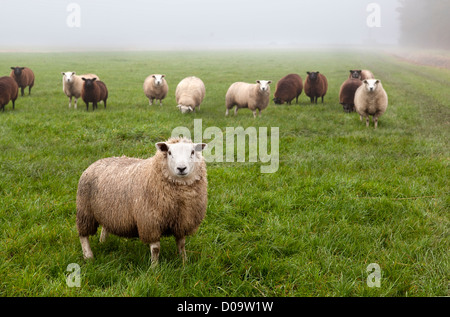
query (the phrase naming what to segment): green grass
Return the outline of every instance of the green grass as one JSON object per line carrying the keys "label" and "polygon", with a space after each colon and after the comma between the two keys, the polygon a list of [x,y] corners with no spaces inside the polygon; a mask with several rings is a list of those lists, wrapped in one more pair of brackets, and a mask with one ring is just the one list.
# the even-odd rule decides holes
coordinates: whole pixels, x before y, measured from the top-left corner
{"label": "green grass", "polygon": [[[9,75],[9,66],[28,66],[36,72],[36,83],[31,96],[20,97],[13,112],[9,103],[0,118],[0,295],[7,296],[448,296],[449,266],[449,169],[450,71],[409,64],[380,53],[317,50],[309,52],[300,51],[85,53],[0,53],[0,75]],[[99,233],[90,239],[95,262],[83,261],[75,223],[77,183],[81,174],[91,163],[103,157],[124,155],[145,158],[155,153],[154,143],[168,138],[175,127],[186,126],[193,132],[194,118],[202,118],[203,130],[214,125],[225,131],[226,127],[280,127],[280,169],[274,174],[260,174],[261,163],[208,163],[209,199],[207,215],[196,235],[187,239],[188,262],[184,264],[177,255],[174,238],[162,238],[159,267],[150,269],[150,249],[138,240],[111,236],[105,244],[98,244]],[[243,109],[234,117],[225,117],[224,95],[233,81],[253,82],[257,79],[272,79],[272,95],[277,80],[293,71],[303,76],[310,70],[319,70],[329,78],[329,90],[324,105],[311,105],[303,93],[299,105],[269,106],[256,121],[250,111]],[[356,114],[345,114],[338,102],[338,89],[351,68],[369,68],[382,81],[390,99],[388,110],[380,119],[378,130],[367,129]],[[68,108],[68,99],[62,91],[60,71],[94,72],[107,84],[110,94],[107,109],[87,112],[81,100],[77,110]],[[177,110],[174,95],[176,85],[183,77],[196,75],[204,81],[207,89],[206,99],[198,113],[183,115]],[[149,106],[142,89],[143,80],[150,73],[165,73],[169,86],[169,95],[162,106]],[[380,288],[368,288],[366,267],[371,263],[379,263],[382,276]],[[67,266],[77,262],[81,268],[81,288],[66,286]]]}

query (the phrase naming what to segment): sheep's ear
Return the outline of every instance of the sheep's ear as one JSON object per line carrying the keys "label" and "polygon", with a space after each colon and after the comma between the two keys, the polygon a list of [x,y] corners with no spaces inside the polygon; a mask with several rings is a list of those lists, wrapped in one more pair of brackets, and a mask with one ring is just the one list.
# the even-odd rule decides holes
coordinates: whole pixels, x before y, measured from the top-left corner
{"label": "sheep's ear", "polygon": [[96,81],[98,79],[95,77],[91,79],[93,80],[91,81]]}
{"label": "sheep's ear", "polygon": [[65,75],[65,72],[61,72],[62,75]]}
{"label": "sheep's ear", "polygon": [[86,78],[82,77],[81,79],[84,81],[86,81]]}
{"label": "sheep's ear", "polygon": [[257,82],[259,85],[260,81],[261,80],[256,80],[256,84]]}
{"label": "sheep's ear", "polygon": [[379,84],[380,82],[380,80],[376,80],[375,83],[375,84]]}
{"label": "sheep's ear", "polygon": [[24,70],[26,68],[24,67],[20,67],[21,70]]}
{"label": "sheep's ear", "polygon": [[270,80],[269,79],[268,84],[271,84],[273,82]]}
{"label": "sheep's ear", "polygon": [[167,152],[169,148],[168,147],[167,143],[163,142],[159,142],[155,144],[157,145],[156,146],[157,150],[159,150],[163,152]]}
{"label": "sheep's ear", "polygon": [[310,72],[308,70],[307,74],[310,75]]}
{"label": "sheep's ear", "polygon": [[161,78],[164,78],[165,77],[164,73],[162,76],[161,74]]}
{"label": "sheep's ear", "polygon": [[363,81],[364,84],[368,84],[368,81],[366,80]]}
{"label": "sheep's ear", "polygon": [[72,72],[72,75],[75,75],[76,73],[77,72]]}
{"label": "sheep's ear", "polygon": [[321,72],[317,71],[317,75],[318,74]]}
{"label": "sheep's ear", "polygon": [[152,75],[152,78],[156,78],[156,76],[154,75]]}
{"label": "sheep's ear", "polygon": [[203,151],[207,146],[207,144],[205,143],[196,143],[194,149],[195,147],[195,151]]}

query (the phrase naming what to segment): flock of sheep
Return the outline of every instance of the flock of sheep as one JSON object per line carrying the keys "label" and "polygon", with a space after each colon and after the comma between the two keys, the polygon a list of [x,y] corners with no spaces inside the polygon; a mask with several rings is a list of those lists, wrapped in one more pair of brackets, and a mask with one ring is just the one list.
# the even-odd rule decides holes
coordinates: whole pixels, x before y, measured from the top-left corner
{"label": "flock of sheep", "polygon": [[[201,153],[206,147],[206,143],[194,143],[188,139],[179,137],[156,143],[156,155],[147,159],[129,158],[124,156],[100,159],[89,166],[82,174],[79,181],[76,200],[77,210],[76,222],[84,259],[92,259],[93,255],[89,242],[89,236],[94,235],[101,224],[100,242],[104,242],[109,233],[124,237],[139,237],[143,243],[150,245],[152,266],[158,262],[160,250],[160,237],[165,236],[175,236],[178,251],[184,261],[186,257],[185,244],[185,237],[196,232],[206,214],[207,202],[207,182],[206,163]],[[366,119],[366,125],[369,126],[369,116],[373,116],[375,128],[377,128],[378,119],[387,109],[388,97],[379,80],[375,79],[372,73],[366,70],[351,70],[349,77],[341,86],[339,95],[341,103],[345,112],[358,112],[361,120]],[[296,74],[290,74],[282,78],[277,84],[273,100],[275,104],[291,103],[294,98],[297,102],[303,90],[313,104],[321,98],[323,104],[328,87],[327,78],[319,72],[308,72],[304,85],[301,77]],[[226,114],[235,106],[234,114],[241,108],[249,108],[255,117],[269,105],[271,80],[257,80],[254,84],[235,82],[229,88],[225,96]],[[94,111],[99,102],[103,102],[106,109],[108,90],[105,84],[94,74],[77,75],[73,72],[63,72],[63,91],[69,98],[69,108],[74,97],[76,109],[78,98],[82,98],[88,110],[90,102]],[[4,112],[5,105],[12,101],[13,109],[17,98],[19,86],[23,97],[25,87],[29,87],[29,94],[34,84],[34,74],[28,67],[12,67],[11,76],[0,77],[0,106]],[[178,107],[182,113],[194,111],[199,108],[205,96],[205,85],[201,79],[193,76],[183,79],[176,87],[175,96]],[[168,93],[168,86],[164,75],[154,73],[145,79],[143,89],[151,106],[156,99],[161,106]]]}

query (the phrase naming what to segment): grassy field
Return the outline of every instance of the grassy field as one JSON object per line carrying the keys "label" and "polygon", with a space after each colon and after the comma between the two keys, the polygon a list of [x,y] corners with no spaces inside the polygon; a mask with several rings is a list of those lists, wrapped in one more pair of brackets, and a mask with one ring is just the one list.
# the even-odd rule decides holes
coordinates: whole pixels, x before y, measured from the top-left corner
{"label": "grassy field", "polygon": [[[36,83],[30,96],[19,97],[14,112],[10,103],[0,118],[0,296],[351,296],[447,296],[449,279],[449,215],[450,193],[449,174],[450,71],[410,64],[381,53],[316,50],[309,52],[304,51],[71,53],[0,53],[0,76],[8,75],[10,66],[29,66],[36,73]],[[208,164],[209,198],[207,215],[196,235],[187,239],[188,261],[184,265],[178,256],[173,238],[162,238],[159,267],[150,269],[150,249],[138,240],[110,236],[106,244],[98,244],[99,233],[90,239],[95,261],[87,263],[83,260],[75,223],[77,183],[82,172],[93,162],[104,157],[124,155],[145,158],[155,153],[154,143],[169,138],[174,127],[183,126],[193,131],[194,119],[202,119],[203,129],[214,126],[225,131],[226,127],[279,127],[280,163],[277,173],[263,175],[259,169],[264,163],[213,162]],[[269,106],[256,121],[249,110],[242,109],[236,117],[225,117],[224,95],[233,81],[272,80],[272,95],[281,76],[294,72],[305,78],[306,71],[319,70],[328,77],[329,89],[324,105],[311,105],[305,95],[301,95],[299,105]],[[368,68],[382,81],[390,99],[388,110],[380,119],[378,129],[366,128],[357,114],[345,114],[338,102],[339,87],[353,68]],[[108,108],[87,112],[81,99],[77,110],[68,108],[68,99],[62,91],[61,71],[92,72],[100,76],[109,88]],[[176,85],[183,77],[196,75],[205,82],[207,93],[199,113],[183,115],[177,110],[174,95]],[[169,95],[162,107],[149,105],[141,87],[145,77],[152,73],[165,73],[169,86]],[[70,262],[80,265],[80,287],[69,287],[66,282]],[[367,266],[376,262],[381,268],[380,287],[369,287]]]}

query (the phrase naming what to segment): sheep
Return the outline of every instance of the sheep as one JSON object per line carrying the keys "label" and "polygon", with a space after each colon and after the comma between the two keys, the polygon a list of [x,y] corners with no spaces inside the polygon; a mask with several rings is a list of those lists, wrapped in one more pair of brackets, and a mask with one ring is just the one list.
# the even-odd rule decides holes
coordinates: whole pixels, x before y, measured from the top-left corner
{"label": "sheep", "polygon": [[157,74],[152,74],[145,79],[143,86],[144,92],[149,100],[149,105],[153,105],[153,100],[159,100],[160,106],[162,106],[162,100],[166,97],[169,88],[167,83],[165,79],[165,75]]}
{"label": "sheep", "polygon": [[362,85],[356,90],[354,102],[356,111],[360,116],[360,121],[364,116],[366,119],[366,126],[369,127],[369,116],[373,116],[374,126],[376,130],[378,123],[378,118],[385,113],[388,105],[388,96],[382,85],[380,80],[376,79],[368,79],[363,81],[363,85]]}
{"label": "sheep", "polygon": [[375,79],[375,78],[373,74],[370,70],[350,70],[350,73],[349,78],[351,78],[360,79],[361,81],[367,79]]}
{"label": "sheep", "polygon": [[108,91],[106,85],[101,81],[95,79],[97,78],[87,78],[83,77],[81,78],[84,82],[82,87],[81,96],[86,105],[87,112],[89,107],[89,102],[93,103],[92,107],[95,111],[98,102],[102,101],[104,102],[104,106],[106,109],[108,95]]}
{"label": "sheep", "polygon": [[31,93],[31,88],[34,86],[35,76],[32,70],[26,67],[11,67],[12,71],[11,70],[10,77],[11,77],[15,80],[18,85],[19,88],[21,88],[21,96],[24,96],[24,91],[25,87],[29,86],[29,96]]}
{"label": "sheep", "polygon": [[82,77],[91,79],[96,77],[96,80],[100,80],[98,76],[94,74],[90,74],[76,75],[76,72],[66,71],[68,72],[60,72],[63,76],[62,83],[63,81],[63,91],[69,99],[69,109],[72,105],[72,96],[75,100],[74,108],[77,109],[77,101],[79,97],[80,99],[83,83]]}
{"label": "sheep", "polygon": [[12,101],[12,105],[14,110],[15,108],[15,102],[18,96],[18,86],[15,80],[8,76],[2,76],[4,77],[0,77],[0,107],[3,113],[5,110],[5,106],[10,102],[8,101]]}
{"label": "sheep", "polygon": [[304,88],[305,94],[310,98],[311,102],[317,104],[318,97],[321,97],[323,104],[324,102],[324,96],[326,95],[328,87],[328,83],[326,77],[318,71],[316,72],[307,72],[307,76],[305,81]]}
{"label": "sheep", "polygon": [[291,105],[291,101],[295,98],[298,104],[298,99],[303,89],[303,82],[301,77],[297,74],[289,74],[284,77],[278,81],[274,95],[273,100],[275,104],[283,104],[286,102]]}
{"label": "sheep", "polygon": [[261,111],[268,107],[270,96],[270,86],[271,80],[257,80],[256,84],[252,84],[243,82],[236,82],[231,85],[228,90],[225,97],[226,105],[226,111],[225,115],[228,116],[229,110],[236,106],[234,113],[236,116],[238,109],[242,108],[246,108],[250,109],[253,113],[255,119],[257,115],[256,109],[259,111],[259,116],[261,116]]}
{"label": "sheep", "polygon": [[206,89],[204,84],[202,80],[194,76],[190,76],[192,77],[187,77],[180,81],[176,88],[175,94],[177,106],[183,114],[184,113],[194,111],[197,106],[200,110],[200,105],[204,98],[206,93]]}
{"label": "sheep", "polygon": [[348,79],[341,85],[339,95],[340,103],[343,107],[344,112],[350,113],[355,111],[354,99],[356,90],[364,83],[358,78],[352,77]]}
{"label": "sheep", "polygon": [[82,174],[79,181],[76,200],[77,211],[76,222],[84,259],[94,258],[89,243],[89,236],[95,234],[99,225],[103,226],[99,242],[104,242],[109,233],[124,237],[139,237],[142,242],[150,245],[152,266],[158,262],[161,236],[175,236],[178,251],[184,262],[186,258],[185,237],[195,233],[206,215],[207,203],[207,179],[206,164],[201,152],[206,147],[206,143],[195,143],[183,137],[179,137],[156,143],[157,150],[155,155],[147,159],[129,158],[124,156],[100,159],[88,167]]}

